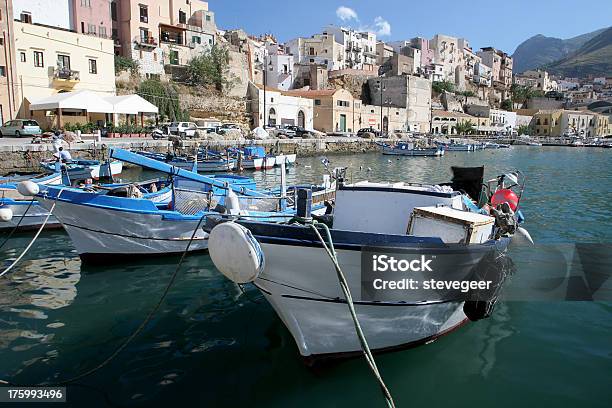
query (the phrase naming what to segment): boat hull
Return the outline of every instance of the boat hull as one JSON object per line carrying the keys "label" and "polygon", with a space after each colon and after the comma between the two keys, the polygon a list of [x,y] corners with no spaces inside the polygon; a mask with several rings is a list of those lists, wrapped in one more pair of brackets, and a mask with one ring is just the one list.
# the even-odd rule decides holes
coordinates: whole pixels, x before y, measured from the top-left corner
{"label": "boat hull", "polygon": [[[266,270],[255,282],[291,333],[302,356],[312,358],[348,355],[360,352],[361,348],[348,307],[340,290],[335,271],[329,258],[322,248],[271,244],[263,243],[262,247],[266,261]],[[385,350],[420,344],[452,331],[467,319],[463,311],[463,303],[458,301],[418,305],[412,304],[368,302],[361,300],[361,251],[338,249],[338,258],[354,298],[357,315],[369,345],[374,350]]]}
{"label": "boat hull", "polygon": [[[49,213],[35,201],[30,207],[28,201],[0,200],[0,208],[8,208],[12,210],[13,216],[9,222],[0,222],[0,231],[11,230],[16,227],[20,230],[30,230],[39,228],[46,218]],[[61,224],[52,214],[44,228],[61,228]]]}
{"label": "boat hull", "polygon": [[383,155],[395,155],[399,156],[420,157],[438,157],[444,155],[444,150],[440,149],[397,149],[384,147],[383,151]]}
{"label": "boat hull", "polygon": [[[66,201],[59,199],[53,212],[70,237],[79,255],[83,260],[96,259],[104,259],[104,255],[109,262],[114,256],[131,256],[164,255],[184,252],[194,231],[198,224],[199,218],[183,219],[177,220],[165,218],[163,214],[153,213],[144,213],[79,204]],[[208,234],[200,229],[189,247],[189,252],[206,249]],[[56,200],[42,197],[36,197],[43,207],[49,209]]]}
{"label": "boat hull", "polygon": [[255,158],[253,159],[243,159],[241,164],[243,169],[253,169],[258,170],[262,169],[264,161],[264,158]]}

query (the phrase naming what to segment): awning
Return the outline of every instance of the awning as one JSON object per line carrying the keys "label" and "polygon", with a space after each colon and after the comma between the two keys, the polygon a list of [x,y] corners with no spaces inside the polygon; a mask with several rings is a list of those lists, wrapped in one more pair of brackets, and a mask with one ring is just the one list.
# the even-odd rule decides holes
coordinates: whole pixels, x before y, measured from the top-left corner
{"label": "awning", "polygon": [[111,96],[103,98],[113,106],[113,113],[124,114],[132,114],[145,113],[158,114],[158,107],[136,94],[131,95]]}
{"label": "awning", "polygon": [[94,92],[84,90],[82,91],[59,93],[34,101],[30,104],[29,109],[34,111],[39,110],[71,109],[84,110],[89,112],[104,113],[113,113],[113,105]]}

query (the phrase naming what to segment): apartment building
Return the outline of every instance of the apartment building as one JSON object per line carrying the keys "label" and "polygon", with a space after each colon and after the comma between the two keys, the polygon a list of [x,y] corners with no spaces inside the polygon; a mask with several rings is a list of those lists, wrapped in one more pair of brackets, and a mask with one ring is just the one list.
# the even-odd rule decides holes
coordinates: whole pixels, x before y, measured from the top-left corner
{"label": "apartment building", "polygon": [[460,70],[463,66],[463,47],[460,46],[458,38],[440,34],[436,34],[429,43],[429,45],[433,51],[434,56],[433,60],[435,64],[439,64],[442,68],[442,79],[456,84],[456,72],[459,67]]}
{"label": "apartment building", "polygon": [[0,2],[0,124],[4,123],[8,120],[14,119],[20,103],[20,96],[16,81],[17,77],[14,68],[16,57],[14,46],[14,31],[12,3],[9,1]]}
{"label": "apartment building", "polygon": [[489,119],[489,127],[488,131],[502,133],[509,133],[517,128],[517,113],[515,112],[492,108],[488,106],[478,105],[469,105],[467,108],[467,113],[475,117],[485,117]]}
{"label": "apartment building", "polygon": [[19,90],[23,100],[19,115],[27,118],[29,103],[60,92],[83,90],[88,90],[104,95],[111,95],[115,93],[114,57],[112,40],[73,32],[66,29],[14,21],[16,62],[15,67]]}
{"label": "apartment building", "polygon": [[[462,51],[464,64],[463,69],[459,71],[463,74],[463,78],[459,78],[459,79],[463,79],[468,82],[472,82],[478,84],[483,84],[480,80],[480,76],[476,77],[476,72],[480,70],[479,66],[481,62],[481,58],[474,52],[466,39],[461,38],[458,40],[458,44]],[[456,84],[458,79],[458,78],[456,78]]]}
{"label": "apartment building", "polygon": [[485,87],[490,87],[492,84],[492,69],[481,61],[478,61],[474,66],[474,76],[473,80],[475,84]]}
{"label": "apartment building", "polygon": [[[379,107],[381,106],[362,104],[360,109],[356,115],[355,119],[356,123],[355,129],[359,130],[361,128],[369,127],[386,132],[402,132],[406,131],[407,111],[405,108],[387,106]],[[359,109],[357,105],[355,109]]]}
{"label": "apartment building", "polygon": [[391,45],[386,43],[382,41],[378,41],[376,44],[376,65],[382,65],[390,59],[394,54],[394,49]]}
{"label": "apartment building", "polygon": [[364,70],[369,71],[373,71],[377,70],[377,66],[376,61],[377,57],[376,52],[376,45],[377,43],[376,34],[369,32],[362,32],[347,28],[331,25],[324,28],[323,35],[330,35],[344,48],[344,68]]}
{"label": "apartment building", "polygon": [[495,103],[500,103],[501,101],[510,97],[510,88],[513,81],[512,79],[513,61],[511,56],[504,52],[491,47],[484,47],[477,54],[481,59],[482,63],[491,68],[492,72],[492,81],[493,91],[491,95]]}
{"label": "apartment building", "polygon": [[188,1],[162,0],[113,0],[114,5],[111,5],[111,16],[113,27],[113,35],[117,37],[116,46],[116,53],[129,57],[138,62],[140,74],[149,77],[158,77],[166,74],[166,68],[185,66],[193,57],[208,51],[216,42],[217,31],[213,13],[208,8],[208,2],[196,0]]}
{"label": "apartment building", "polygon": [[345,58],[344,45],[336,41],[334,35],[325,33],[321,34],[316,34],[309,38],[300,37],[289,41],[285,44],[285,53],[293,56],[294,64],[302,64],[306,65],[310,64],[325,65],[328,70],[339,70],[345,68]]}
{"label": "apartment building", "polygon": [[265,68],[266,76],[266,82],[267,86],[281,90],[287,90],[291,89],[294,83],[295,79],[294,71],[293,56],[285,53],[282,47],[275,43],[268,43],[266,46],[266,53],[267,55],[265,59],[266,64]]}
{"label": "apartment building", "polygon": [[591,112],[579,111],[563,110],[561,115],[560,126],[560,134],[556,134],[553,136],[567,136],[590,137],[596,136],[593,134],[594,118],[595,114]]}
{"label": "apartment building", "polygon": [[417,132],[425,132],[429,130],[431,117],[431,81],[425,78],[408,75],[401,75],[397,76],[373,78],[368,80],[368,85],[371,105],[395,107],[406,109],[406,130]]}
{"label": "apartment building", "polygon": [[525,86],[529,86],[535,89],[543,92],[556,91],[558,90],[558,86],[557,82],[552,79],[547,71],[536,69],[538,70],[529,70],[515,76],[514,83]]}
{"label": "apartment building", "polygon": [[111,0],[13,0],[14,18],[23,22],[30,23],[32,22],[44,25],[71,30],[79,33],[92,35],[106,38],[111,37],[112,33],[111,12]]}

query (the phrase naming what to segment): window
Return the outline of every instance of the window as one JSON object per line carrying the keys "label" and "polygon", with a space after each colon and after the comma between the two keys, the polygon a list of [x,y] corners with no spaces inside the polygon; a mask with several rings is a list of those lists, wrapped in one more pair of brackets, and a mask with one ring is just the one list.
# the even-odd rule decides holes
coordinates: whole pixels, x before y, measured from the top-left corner
{"label": "window", "polygon": [[81,22],[81,32],[84,33],[85,33],[85,23],[83,22]]}
{"label": "window", "polygon": [[321,105],[321,100],[319,99],[315,99],[314,101],[314,105],[319,106]]}
{"label": "window", "polygon": [[346,101],[338,100],[337,102],[337,106],[344,107],[349,107],[350,105],[348,101]]}
{"label": "window", "polygon": [[179,10],[179,23],[182,24],[186,24],[186,13],[183,11]]}
{"label": "window", "polygon": [[44,57],[43,52],[39,51],[34,51],[34,66],[37,67],[44,67]]}
{"label": "window", "polygon": [[111,17],[112,21],[117,21],[117,5],[115,1],[112,1],[110,6],[111,8]]}
{"label": "window", "polygon": [[32,23],[32,17],[30,13],[28,12],[22,12],[20,16],[20,18],[21,22],[26,23]]}
{"label": "window", "polygon": [[102,37],[107,37],[107,32],[106,27],[102,26],[100,26],[99,29],[99,36]]}
{"label": "window", "polygon": [[310,47],[309,50],[309,55],[315,55],[315,52],[314,47]]}
{"label": "window", "polygon": [[148,7],[144,5],[140,5],[139,7],[140,13],[140,22],[148,23]]}
{"label": "window", "polygon": [[22,62],[26,62],[26,53],[24,52],[20,52],[20,61]]}
{"label": "window", "polygon": [[88,23],[87,33],[90,34],[96,34],[97,28],[97,26],[93,24],[90,24]]}
{"label": "window", "polygon": [[80,1],[81,5],[81,6],[86,7],[91,7],[91,0],[82,0]]}
{"label": "window", "polygon": [[57,59],[57,67],[60,69],[66,70],[70,70],[70,56],[66,55],[58,54]]}
{"label": "window", "polygon": [[171,49],[169,58],[170,60],[170,64],[173,65],[179,65],[179,60],[178,51],[174,50],[172,50]]}
{"label": "window", "polygon": [[213,39],[211,38],[210,37],[208,41],[210,45],[213,45]]}
{"label": "window", "polygon": [[89,59],[89,73],[92,74],[97,74],[97,61],[94,59]]}
{"label": "window", "polygon": [[145,43],[148,42],[149,38],[149,33],[148,29],[140,28],[140,36],[141,42]]}
{"label": "window", "polygon": [[192,43],[197,44],[195,43],[200,44],[201,44],[201,37],[197,36],[192,36]]}
{"label": "window", "polygon": [[6,67],[4,66],[0,66],[0,77],[5,77],[6,75]]}
{"label": "window", "polygon": [[208,13],[206,16],[206,21],[211,21],[211,17]]}

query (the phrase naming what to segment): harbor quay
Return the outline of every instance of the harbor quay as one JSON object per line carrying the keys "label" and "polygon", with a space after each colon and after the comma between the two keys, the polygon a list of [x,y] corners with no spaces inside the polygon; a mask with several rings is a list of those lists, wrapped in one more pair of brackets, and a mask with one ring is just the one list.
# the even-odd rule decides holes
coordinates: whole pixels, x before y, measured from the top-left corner
{"label": "harbor quay", "polygon": [[[296,154],[300,157],[334,154],[362,153],[381,149],[376,143],[387,139],[366,139],[354,137],[328,137],[324,139],[304,139],[234,140],[182,140],[177,150],[188,154],[199,146],[211,150],[221,151],[231,147],[256,146],[263,146],[268,153],[277,153]],[[0,139],[0,174],[40,172],[39,162],[53,159],[54,149],[52,143],[42,143],[34,144],[29,140],[10,138]],[[64,148],[70,150],[73,156],[82,159],[106,159],[108,148],[112,147],[156,153],[165,153],[176,149],[170,141],[135,138],[125,138],[123,139],[104,139],[100,142],[86,141],[79,143],[63,144]]]}

